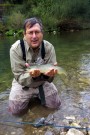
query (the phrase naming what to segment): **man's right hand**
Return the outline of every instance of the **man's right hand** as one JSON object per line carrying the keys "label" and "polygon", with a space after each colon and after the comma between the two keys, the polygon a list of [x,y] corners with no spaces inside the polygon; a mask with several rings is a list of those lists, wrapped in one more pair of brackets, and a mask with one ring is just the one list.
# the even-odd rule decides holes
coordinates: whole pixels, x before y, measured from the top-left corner
{"label": "man's right hand", "polygon": [[29,73],[30,75],[31,76],[35,78],[36,77],[40,76],[41,73],[40,70],[36,69],[31,69]]}

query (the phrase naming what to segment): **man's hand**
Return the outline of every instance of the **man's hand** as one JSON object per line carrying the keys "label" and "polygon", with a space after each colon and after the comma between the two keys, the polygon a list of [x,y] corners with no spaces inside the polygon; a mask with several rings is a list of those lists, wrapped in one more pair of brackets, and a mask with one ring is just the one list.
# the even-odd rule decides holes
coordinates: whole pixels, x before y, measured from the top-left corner
{"label": "man's hand", "polygon": [[[57,70],[52,68],[53,69],[51,69],[47,72],[43,74],[50,77],[54,77],[57,73],[58,71]],[[55,65],[53,66],[57,66],[57,62],[53,64]]]}
{"label": "man's hand", "polygon": [[44,74],[45,75],[50,77],[54,77],[57,73],[57,70],[55,69],[50,69],[49,71]]}
{"label": "man's hand", "polygon": [[41,73],[40,70],[36,69],[31,69],[29,73],[30,73],[30,76],[35,77],[33,78],[40,76]]}

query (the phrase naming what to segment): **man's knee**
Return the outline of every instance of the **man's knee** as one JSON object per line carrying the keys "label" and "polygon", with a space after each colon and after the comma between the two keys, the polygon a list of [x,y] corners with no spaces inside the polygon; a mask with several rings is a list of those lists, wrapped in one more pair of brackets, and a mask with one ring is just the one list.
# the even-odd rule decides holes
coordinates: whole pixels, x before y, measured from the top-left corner
{"label": "man's knee", "polygon": [[50,108],[52,108],[59,109],[61,104],[60,98],[59,95],[55,94],[53,94],[47,97],[46,98],[46,106]]}
{"label": "man's knee", "polygon": [[27,113],[28,109],[24,109],[18,110],[13,109],[9,106],[8,110],[10,114],[17,116],[21,116]]}
{"label": "man's knee", "polygon": [[60,98],[58,94],[58,91],[56,87],[53,83],[48,83],[47,81],[44,85],[44,90],[45,96],[46,106],[50,108],[55,108],[56,109],[60,108],[61,103]]}
{"label": "man's knee", "polygon": [[9,105],[8,109],[9,113],[13,114],[12,115],[18,116],[25,115],[23,114],[27,113],[28,109],[28,104],[14,101],[9,101]]}

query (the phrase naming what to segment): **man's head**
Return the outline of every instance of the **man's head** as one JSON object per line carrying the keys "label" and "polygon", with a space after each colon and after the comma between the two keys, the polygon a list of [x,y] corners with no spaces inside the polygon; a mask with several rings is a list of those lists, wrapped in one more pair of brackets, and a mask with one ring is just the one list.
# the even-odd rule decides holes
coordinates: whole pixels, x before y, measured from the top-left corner
{"label": "man's head", "polygon": [[25,20],[24,25],[24,36],[29,45],[34,49],[39,47],[43,39],[43,28],[41,20],[38,19],[34,17],[35,18],[30,18]]}

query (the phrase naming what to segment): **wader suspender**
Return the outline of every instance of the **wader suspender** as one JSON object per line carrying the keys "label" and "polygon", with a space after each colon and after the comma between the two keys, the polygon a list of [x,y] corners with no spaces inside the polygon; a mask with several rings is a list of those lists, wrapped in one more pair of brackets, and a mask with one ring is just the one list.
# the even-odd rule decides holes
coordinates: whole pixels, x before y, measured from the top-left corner
{"label": "wader suspender", "polygon": [[[39,91],[41,102],[42,105],[45,105],[45,96],[43,88],[43,85],[40,85],[39,87]],[[25,60],[26,62],[26,56],[24,42],[22,38],[20,41],[20,43],[23,55],[24,62]],[[42,41],[41,54],[42,59],[44,59],[45,55],[45,51],[44,42]]]}

